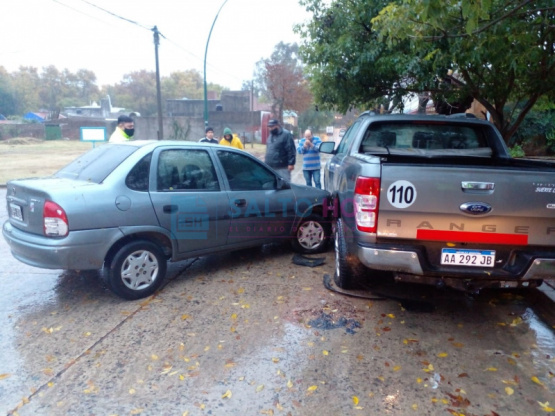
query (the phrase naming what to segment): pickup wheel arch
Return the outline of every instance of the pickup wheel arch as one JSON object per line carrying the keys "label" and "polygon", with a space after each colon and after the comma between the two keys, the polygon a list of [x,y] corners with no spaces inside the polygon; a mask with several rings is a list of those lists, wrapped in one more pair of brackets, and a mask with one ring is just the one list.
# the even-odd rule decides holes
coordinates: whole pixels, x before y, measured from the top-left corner
{"label": "pickup wheel arch", "polygon": [[344,227],[342,219],[338,218],[335,225],[334,245],[335,251],[335,266],[334,281],[336,285],[342,289],[354,289],[360,287],[360,280],[363,274],[367,271],[363,264],[359,260],[356,255],[348,253],[345,237]]}

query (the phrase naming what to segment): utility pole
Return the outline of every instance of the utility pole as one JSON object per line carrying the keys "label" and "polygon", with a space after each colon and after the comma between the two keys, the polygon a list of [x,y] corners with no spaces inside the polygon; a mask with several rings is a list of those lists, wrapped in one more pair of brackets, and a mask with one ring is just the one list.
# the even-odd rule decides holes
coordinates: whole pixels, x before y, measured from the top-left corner
{"label": "utility pole", "polygon": [[219,14],[221,10],[228,0],[225,0],[220,7],[215,17],[211,27],[209,33],[207,40],[205,49],[204,62],[204,117],[205,129],[208,125],[208,111],[207,92],[206,69],[206,63],[208,47],[211,35],[213,29]]}
{"label": "utility pole", "polygon": [[159,32],[156,25],[152,30],[154,33],[155,57],[156,69],[156,79],[157,99],[158,121],[158,140],[162,140],[164,136],[163,135],[163,120],[162,111],[161,90],[160,81],[159,60],[158,56],[159,36]]}

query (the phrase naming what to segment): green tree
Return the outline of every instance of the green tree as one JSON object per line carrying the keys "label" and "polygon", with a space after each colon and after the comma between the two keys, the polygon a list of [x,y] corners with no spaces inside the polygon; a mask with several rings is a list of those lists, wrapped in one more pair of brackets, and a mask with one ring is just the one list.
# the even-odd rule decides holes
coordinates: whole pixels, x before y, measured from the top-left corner
{"label": "green tree", "polygon": [[16,105],[11,84],[11,79],[10,75],[4,67],[0,65],[0,114],[7,116],[16,115]]}
{"label": "green tree", "polygon": [[168,99],[177,99],[185,97],[189,99],[203,99],[203,79],[202,75],[199,71],[192,69],[184,71],[179,71],[171,73],[169,77],[162,77],[161,82],[161,86],[162,96]]}
{"label": "green tree", "polygon": [[40,78],[37,67],[27,67],[21,66],[19,70],[11,74],[11,80],[14,100],[16,107],[16,115],[22,115],[31,111],[36,111],[43,108],[41,100],[39,96],[40,86]]}
{"label": "green tree", "polygon": [[125,74],[122,81],[113,86],[108,87],[105,91],[110,95],[113,106],[125,108],[130,111],[136,111],[140,112],[142,116],[155,116],[157,113],[157,104],[156,81],[155,72],[151,71],[142,70]]}
{"label": "green tree", "polygon": [[333,125],[334,121],[334,112],[329,110],[318,110],[312,107],[305,111],[300,114],[298,120],[298,124],[301,130],[301,135],[303,134],[304,130],[308,128],[312,129],[314,133],[323,130],[327,126]]}
{"label": "green tree", "polygon": [[371,0],[350,1],[338,0],[328,6],[324,0],[302,0],[308,9],[314,12],[313,20],[298,29],[306,41],[301,53],[308,65],[317,100],[344,110],[353,105],[370,105],[382,95],[401,103],[400,98],[409,94],[430,94],[437,107],[445,111],[450,106],[457,106],[460,112],[473,98],[483,105],[508,143],[521,122],[540,97],[547,96],[552,100],[555,95],[555,85],[552,81],[555,75],[555,7],[552,0],[513,2],[506,0],[487,0],[478,2],[447,0],[400,0],[393,3]]}

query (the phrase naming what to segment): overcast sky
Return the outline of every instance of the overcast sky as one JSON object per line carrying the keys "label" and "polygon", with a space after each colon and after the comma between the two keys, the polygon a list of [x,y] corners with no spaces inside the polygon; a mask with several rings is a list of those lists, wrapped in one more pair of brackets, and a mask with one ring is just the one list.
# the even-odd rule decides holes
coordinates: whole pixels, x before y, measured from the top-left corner
{"label": "overcast sky", "polygon": [[[211,25],[224,0],[2,0],[0,15],[0,64],[10,72],[16,71],[21,65],[40,68],[51,65],[74,72],[83,67],[96,73],[98,85],[118,83],[126,72],[142,70],[155,71],[155,55],[152,28],[155,24],[162,35],[159,48],[159,62],[161,75],[166,76],[175,71],[193,69],[203,72],[205,48]],[[233,90],[240,89],[243,80],[251,80],[256,62],[271,55],[275,45],[281,41],[300,43],[300,39],[293,31],[293,25],[309,20],[311,16],[298,4],[298,0],[228,0],[220,11],[209,42],[207,58],[207,81],[217,83]],[[96,6],[137,23],[130,23],[101,10]]]}

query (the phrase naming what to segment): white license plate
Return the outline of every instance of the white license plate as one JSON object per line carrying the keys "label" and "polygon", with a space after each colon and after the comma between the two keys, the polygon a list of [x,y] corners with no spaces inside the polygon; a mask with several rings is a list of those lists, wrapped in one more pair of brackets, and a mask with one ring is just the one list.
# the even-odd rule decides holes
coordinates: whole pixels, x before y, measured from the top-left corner
{"label": "white license plate", "polygon": [[10,210],[10,215],[11,217],[20,221],[23,221],[23,217],[22,210],[20,206],[13,203],[11,203],[9,204]]}
{"label": "white license plate", "polygon": [[453,249],[443,248],[441,256],[441,264],[444,265],[471,266],[469,267],[494,267],[495,259],[495,250],[477,250]]}

